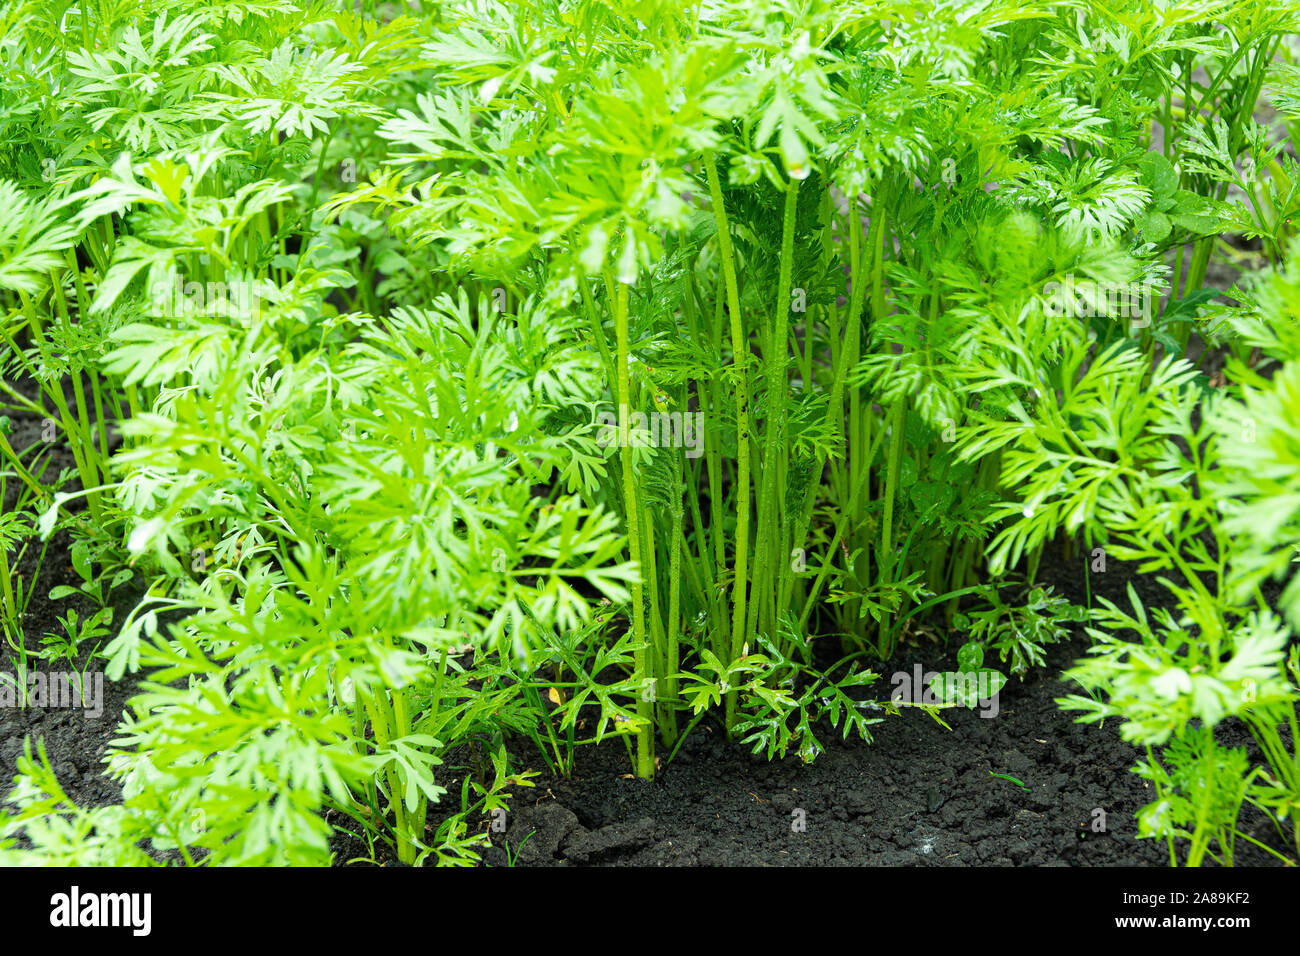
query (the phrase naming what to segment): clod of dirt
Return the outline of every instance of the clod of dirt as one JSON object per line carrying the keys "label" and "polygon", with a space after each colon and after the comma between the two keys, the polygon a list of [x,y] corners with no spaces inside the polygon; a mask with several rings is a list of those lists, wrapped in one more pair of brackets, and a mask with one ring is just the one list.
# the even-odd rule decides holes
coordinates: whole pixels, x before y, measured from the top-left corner
{"label": "clod of dirt", "polygon": [[550,863],[556,858],[561,842],[580,825],[576,815],[555,801],[547,801],[534,806],[525,806],[511,813],[506,838],[518,862],[527,864]]}
{"label": "clod of dirt", "polygon": [[563,855],[572,862],[585,863],[614,851],[630,852],[644,848],[652,842],[655,830],[655,821],[649,817],[643,817],[633,822],[606,826],[594,831],[576,831],[564,844]]}

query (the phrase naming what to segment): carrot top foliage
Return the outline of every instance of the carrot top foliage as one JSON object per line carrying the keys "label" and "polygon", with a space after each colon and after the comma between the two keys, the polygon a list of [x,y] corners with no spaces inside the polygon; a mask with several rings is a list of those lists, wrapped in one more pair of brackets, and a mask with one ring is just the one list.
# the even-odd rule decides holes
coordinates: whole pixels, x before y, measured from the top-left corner
{"label": "carrot top foliage", "polygon": [[[1187,862],[1230,861],[1241,803],[1263,807],[1300,850],[1295,581],[1272,606],[1260,588],[1289,573],[1297,535],[1293,401],[1297,170],[1287,126],[1300,112],[1300,81],[1286,37],[1300,28],[1300,3],[945,0],[355,3],[0,2],[0,403],[50,425],[42,442],[16,449],[0,434],[1,479],[16,503],[0,523],[0,624],[15,661],[28,666],[23,618],[49,537],[68,534],[96,622],[71,617],[63,654],[100,635],[109,678],[144,677],[106,761],[124,802],[79,808],[30,744],[0,827],[0,859],[151,864],[163,850],[190,864],[329,863],[335,826],[412,862],[474,863],[513,787],[530,785],[520,739],[555,773],[569,772],[578,746],[622,737],[638,776],[654,778],[700,720],[713,719],[755,752],[815,760],[826,732],[862,737],[906,703],[876,694],[880,666],[935,630],[963,632],[971,659],[1023,676],[1073,621],[1088,619],[1093,653],[1072,672],[1087,692],[1062,702],[1150,747],[1139,771],[1157,786],[1140,826]],[[1034,581],[1043,549],[1061,537],[1099,572],[1108,557],[1163,576],[1173,610],[1076,609]],[[1249,768],[1210,732],[1230,715],[1251,727],[1266,761]],[[1262,277],[1225,289],[1214,267],[1237,251],[1223,235],[1253,243]],[[1227,375],[1212,384],[1190,342],[1225,355]],[[1205,797],[1231,776],[1232,807]]]}

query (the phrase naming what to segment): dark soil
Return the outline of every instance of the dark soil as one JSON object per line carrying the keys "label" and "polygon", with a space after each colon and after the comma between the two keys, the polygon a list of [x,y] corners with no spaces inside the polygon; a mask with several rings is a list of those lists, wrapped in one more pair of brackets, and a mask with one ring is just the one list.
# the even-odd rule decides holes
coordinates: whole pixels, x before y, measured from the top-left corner
{"label": "dark soil", "polygon": [[[120,799],[120,787],[102,775],[102,758],[128,700],[135,692],[135,681],[114,682],[102,680],[102,700],[94,701],[92,691],[85,692],[90,707],[0,707],[0,793],[7,793],[26,739],[31,738],[34,753],[38,753],[38,741],[43,740],[52,766],[65,790],[80,806],[101,806]],[[80,587],[82,582],[72,567],[69,536],[61,531],[52,537],[42,556],[42,543],[35,538],[28,539],[23,557],[12,570],[34,594],[23,619],[29,672],[66,673],[73,671],[89,675],[88,687],[96,687],[94,675],[106,662],[94,656],[95,646],[85,647],[74,665],[65,660],[53,661],[37,659],[45,633],[62,633],[59,619],[73,609],[83,620],[99,610],[92,601],[75,595],[53,602],[47,597],[52,589],[61,585]],[[41,440],[51,434],[39,417],[31,413],[8,411],[13,430],[7,437],[12,447],[23,455],[32,474],[49,485],[65,470],[75,470],[75,460],[57,432],[49,442]],[[128,585],[113,596],[114,622],[120,622],[139,594]],[[0,675],[13,677],[21,666],[21,657],[0,640]],[[7,511],[15,505],[18,481],[9,479],[2,504]],[[36,399],[39,391],[29,378],[12,383],[29,398]],[[68,492],[81,487],[75,477],[62,488]],[[39,443],[45,446],[33,458],[28,451]],[[80,499],[74,499],[70,510],[80,510]]]}
{"label": "dark soil", "polygon": [[[794,758],[770,762],[723,738],[717,726],[700,725],[653,784],[633,779],[626,749],[615,742],[579,749],[576,771],[567,779],[542,772],[532,788],[516,788],[512,808],[483,858],[488,865],[774,866],[797,865],[952,866],[1168,866],[1166,844],[1137,838],[1135,812],[1155,798],[1148,784],[1129,770],[1142,754],[1119,738],[1117,724],[1079,725],[1057,707],[1054,699],[1079,690],[1057,679],[1062,670],[1084,655],[1088,641],[1081,636],[1050,649],[1048,666],[1004,687],[996,717],[958,708],[942,711],[950,731],[914,708],[873,727],[874,744],[820,734],[827,750],[807,767]],[[1106,573],[1092,575],[1092,592],[1121,602],[1130,580],[1148,607],[1170,603],[1153,575],[1134,575],[1112,560]],[[881,672],[955,669],[956,636],[946,649],[937,642],[911,648]],[[1084,559],[1042,567],[1037,582],[1052,585],[1072,600],[1084,603]],[[1249,809],[1241,818],[1244,832],[1285,854],[1286,848],[1264,818]],[[1220,726],[1219,739],[1259,756],[1243,726],[1231,721]],[[1277,859],[1239,840],[1236,865],[1273,865]],[[519,765],[545,767],[532,745],[524,741],[510,749]],[[368,856],[360,842],[344,837],[336,846],[340,862]],[[993,773],[1013,775],[1029,787],[1026,791]],[[444,783],[452,794],[460,792],[460,779]],[[888,676],[875,686],[888,697]]]}

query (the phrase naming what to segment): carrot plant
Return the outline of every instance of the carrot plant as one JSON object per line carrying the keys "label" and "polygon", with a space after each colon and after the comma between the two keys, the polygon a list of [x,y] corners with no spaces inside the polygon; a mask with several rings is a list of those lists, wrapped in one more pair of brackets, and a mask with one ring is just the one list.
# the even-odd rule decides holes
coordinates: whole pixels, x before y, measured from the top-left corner
{"label": "carrot plant", "polygon": [[[1117,473],[1099,497],[1098,510],[1110,536],[1107,551],[1161,574],[1176,608],[1148,611],[1130,586],[1128,609],[1102,599],[1089,657],[1068,673],[1090,693],[1066,698],[1062,704],[1091,721],[1117,716],[1123,737],[1146,748],[1146,758],[1134,770],[1153,783],[1157,798],[1138,815],[1142,835],[1166,840],[1171,864],[1199,865],[1207,857],[1230,865],[1236,841],[1260,842],[1237,828],[1239,808],[1248,803],[1263,811],[1300,857],[1300,765],[1294,745],[1300,680],[1295,642],[1294,509],[1287,505],[1294,476],[1294,451],[1287,411],[1295,369],[1296,257],[1300,249],[1294,242],[1284,268],[1265,276],[1231,322],[1240,335],[1263,350],[1267,375],[1243,362],[1231,364],[1232,391],[1197,387],[1194,370],[1182,360],[1166,359],[1154,374],[1155,394],[1132,392],[1124,407],[1139,410],[1135,431],[1152,454]],[[1252,768],[1243,751],[1227,749],[1215,739],[1213,729],[1232,716],[1248,727],[1264,759]],[[1271,606],[1261,589],[1272,576],[1286,581],[1279,607]],[[1140,384],[1146,370],[1134,368],[1116,377]]]}
{"label": "carrot plant", "polygon": [[[361,216],[328,223],[318,209],[364,155],[332,156],[328,121],[365,129],[383,109],[350,95],[392,71],[418,66],[416,22],[271,6],[238,25],[219,12],[173,15],[161,6],[144,32],[134,21],[90,25],[120,53],[102,55],[36,20],[18,54],[68,65],[61,75],[42,74],[51,92],[67,81],[90,105],[131,87],[130,72],[142,63],[165,67],[165,77],[135,98],[91,113],[87,128],[63,131],[70,147],[41,199],[6,183],[10,361],[39,382],[73,448],[81,490],[36,489],[43,537],[62,524],[125,557],[150,585],[106,649],[110,678],[145,667],[151,676],[122,727],[109,771],[123,784],[124,806],[103,812],[67,805],[34,751],[22,760],[33,786],[19,789],[16,825],[62,813],[72,829],[27,827],[53,858],[83,860],[144,841],[198,863],[319,862],[329,859],[328,804],[389,841],[402,862],[471,860],[484,834],[470,832],[471,816],[503,806],[502,787],[527,781],[499,762],[436,833],[425,831],[427,808],[447,791],[435,774],[446,753],[476,735],[537,731],[524,680],[492,675],[489,658],[526,663],[547,635],[584,626],[596,595],[622,603],[635,573],[617,552],[622,538],[609,514],[559,493],[544,503],[529,488],[573,467],[565,436],[540,432],[541,407],[572,402],[586,372],[572,330],[542,326],[540,314],[500,317],[486,298],[442,278],[384,303],[378,261],[400,262],[401,248],[378,238],[358,264],[352,244],[380,231]],[[104,453],[109,408],[124,442],[110,469]],[[71,836],[89,819],[97,837],[82,847]],[[20,455],[6,444],[16,475],[31,476]],[[5,594],[7,620],[21,599]]]}
{"label": "carrot plant", "polygon": [[[1278,265],[1291,238],[1298,170],[1285,145],[1253,117],[1265,90],[1291,119],[1297,80],[1284,38],[1298,26],[1296,3],[821,0],[799,3],[454,0],[405,6],[261,2],[225,7],[148,0],[134,7],[1,2],[0,361],[4,410],[49,425],[40,449],[0,442],[0,482],[19,495],[0,527],[0,621],[16,653],[32,580],[14,569],[57,533],[68,535],[98,605],[133,578],[145,596],[113,618],[108,675],[147,672],[109,759],[124,805],[82,809],[66,798],[38,747],[26,753],[0,841],[23,832],[52,859],[147,862],[141,843],[196,863],[328,862],[333,818],[371,849],[387,842],[401,862],[473,862],[489,814],[529,775],[506,759],[506,737],[527,738],[554,773],[570,772],[577,746],[620,736],[638,776],[651,779],[710,715],[756,752],[815,760],[826,732],[862,737],[897,707],[869,690],[918,629],[964,631],[963,672],[977,674],[988,651],[1021,677],[1081,614],[1035,581],[1044,549],[1061,536],[1163,573],[1188,622],[1104,608],[1090,618],[1097,657],[1079,676],[1152,747],[1179,740],[1166,771],[1153,752],[1144,770],[1165,794],[1195,792],[1192,862],[1234,835],[1232,806],[1195,802],[1241,762],[1184,729],[1235,714],[1250,724],[1269,760],[1238,794],[1290,820],[1295,758],[1279,733],[1295,690],[1278,657],[1291,625],[1269,615],[1260,582],[1287,569],[1285,522],[1252,503],[1289,485],[1284,448],[1227,443],[1223,416],[1246,407],[1255,426],[1284,418],[1285,380],[1256,370],[1254,349],[1289,368],[1283,305],[1215,287],[1210,268],[1238,233]],[[1153,699],[1178,698],[1195,666],[1256,699],[1141,717]],[[1232,356],[1233,395],[1218,394],[1187,358],[1192,335]],[[1128,630],[1161,649],[1169,672],[1130,687]],[[73,463],[57,476],[43,463],[57,446]],[[1174,839],[1167,813],[1148,828]]]}
{"label": "carrot plant", "polygon": [[[535,296],[583,315],[606,378],[591,402],[614,405],[617,466],[596,466],[584,496],[620,509],[646,580],[627,615],[638,646],[633,683],[652,689],[657,710],[639,709],[638,772],[647,777],[650,734],[674,745],[677,710],[724,702],[727,727],[742,730],[746,705],[794,707],[762,645],[814,674],[813,639],[839,635],[848,660],[892,655],[915,608],[940,606],[948,615],[984,585],[977,573],[989,529],[1040,505],[1004,495],[1025,477],[1003,456],[1006,443],[1098,348],[1132,349],[1132,363],[1185,343],[1196,309],[1214,296],[1202,286],[1213,235],[1243,207],[1226,201],[1225,170],[1253,148],[1256,163],[1268,159],[1249,111],[1294,11],[1217,3],[1174,9],[1000,5],[810,4],[795,8],[658,4],[617,18],[592,6],[449,4],[445,33],[427,52],[456,88],[431,95],[382,129],[407,180],[386,179],[343,200],[388,205],[393,221],[512,296]],[[1024,559],[1031,578],[1052,529],[1093,523],[1095,489],[1081,488],[1059,523],[1008,524],[991,551],[995,575]],[[655,422],[697,415],[706,439],[694,457]],[[1167,283],[1166,254],[1189,247],[1189,272]],[[1107,289],[1140,290],[1120,317],[1107,310]],[[1055,321],[1077,351],[1062,363]],[[1069,419],[1057,418],[1063,442],[1074,440]],[[665,507],[645,514],[647,496]]]}

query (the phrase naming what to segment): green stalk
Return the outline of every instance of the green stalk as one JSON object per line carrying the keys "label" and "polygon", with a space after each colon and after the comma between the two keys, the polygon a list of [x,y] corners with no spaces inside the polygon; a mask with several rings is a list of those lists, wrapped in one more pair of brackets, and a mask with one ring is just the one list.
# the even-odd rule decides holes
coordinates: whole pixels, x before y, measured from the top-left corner
{"label": "green stalk", "polygon": [[[736,401],[738,470],[736,484],[736,505],[737,525],[734,564],[732,640],[728,664],[738,659],[744,642],[746,618],[746,588],[748,569],[748,539],[750,515],[750,426],[748,409],[749,387],[747,370],[748,348],[743,326],[733,252],[719,178],[712,152],[707,152],[704,157],[716,221],[721,263],[726,282],[733,359],[736,365]],[[730,733],[735,724],[737,696],[733,688],[727,692],[725,707],[726,727]]]}
{"label": "green stalk", "polygon": [[[907,411],[906,398],[901,396],[894,404],[890,416],[890,434],[889,457],[884,495],[884,506],[881,531],[881,564],[886,563],[888,580],[897,580],[899,576],[895,563],[893,551],[893,529],[894,503],[897,492],[903,454],[904,435]],[[880,624],[880,652],[886,656],[889,652],[889,620],[887,614],[883,614]]]}
{"label": "green stalk", "polygon": [[[873,253],[871,280],[871,323],[882,322],[886,314],[887,304],[884,287],[884,274],[886,231],[884,207],[886,197],[881,193],[874,198],[872,210],[872,235],[869,246]],[[869,475],[871,464],[875,458],[875,446],[884,438],[884,431],[873,441],[872,434],[874,415],[872,404],[868,399],[860,443],[868,452],[862,466]],[[870,581],[871,550],[865,549],[862,556],[861,581]]]}
{"label": "green stalk", "polygon": [[1084,560],[1085,588],[1086,606],[1090,613],[1092,608],[1091,593],[1091,554]]}
{"label": "green stalk", "polygon": [[[846,374],[856,367],[861,355],[861,304],[865,297],[866,285],[863,281],[863,264],[859,260],[858,248],[861,241],[861,222],[855,197],[850,203],[849,217],[850,257],[850,277],[854,292],[854,302],[851,312],[844,353],[844,367]],[[873,410],[868,406],[864,412],[860,386],[854,384],[848,390],[848,420],[845,435],[848,467],[847,488],[857,487],[859,480],[870,474],[870,458],[864,458],[863,431],[863,418],[870,422]],[[860,613],[860,600],[854,600],[845,606],[848,618],[845,628],[857,640],[864,626]],[[865,556],[870,549],[860,548],[861,530],[856,520],[848,533],[847,551],[851,554],[860,550]],[[873,206],[872,229],[877,217]],[[861,584],[862,578],[854,573],[853,578]],[[840,407],[836,403],[832,408],[838,413]]]}
{"label": "green stalk", "polygon": [[[423,840],[427,811],[427,798],[422,794],[418,795],[416,808],[412,811],[407,810],[402,795],[394,793],[394,803],[403,809],[403,821],[405,825],[405,838],[399,848],[399,858],[410,865],[415,862],[418,848],[417,842]],[[407,690],[398,689],[392,692],[392,715],[396,738],[403,738],[411,733],[412,723],[407,702]],[[401,856],[402,850],[406,850],[406,857]],[[384,643],[390,643],[386,638]]]}
{"label": "green stalk", "polygon": [[[103,385],[97,370],[92,366],[89,371],[98,430],[99,442],[98,452],[104,480],[108,481],[108,469],[103,463],[107,458],[108,450],[107,420],[103,411]],[[73,250],[68,250],[67,259],[75,288],[79,314],[83,316],[89,312],[90,302]],[[68,307],[60,284],[55,280],[54,285],[65,323],[69,321],[68,316]],[[111,226],[106,217],[104,224],[108,246],[107,255],[111,261],[113,243]],[[113,396],[114,404],[120,406],[115,393]]]}
{"label": "green stalk", "polygon": [[[641,516],[631,452],[627,445],[630,411],[630,361],[628,315],[628,286],[621,282],[615,284],[614,317],[617,342],[617,380],[620,450],[625,508],[630,553],[641,566]],[[642,723],[637,733],[636,773],[641,779],[651,780],[654,776],[654,704],[647,699],[643,689],[652,678],[644,612],[644,568],[632,585],[634,640],[637,648],[634,653],[637,693],[636,712]],[[606,283],[612,281],[607,268]]]}
{"label": "green stalk", "polygon": [[[710,521],[707,534],[712,544],[715,572],[713,576],[719,587],[715,603],[718,609],[719,625],[713,633],[714,654],[721,660],[726,660],[729,652],[729,637],[727,633],[726,614],[725,580],[727,567],[722,485],[722,450],[718,441],[707,441],[706,454],[710,503]],[[725,279],[720,273],[718,281],[718,291],[715,297],[715,311],[712,329],[714,355],[722,355],[723,327],[723,290]],[[711,408],[716,414],[721,414],[724,402],[722,384],[715,375],[710,382]]]}
{"label": "green stalk", "polygon": [[[702,512],[697,494],[688,494],[695,533],[698,540],[698,556],[686,562],[687,571],[692,575],[692,581],[708,614],[709,633],[716,635],[724,633],[726,626],[726,611],[724,599],[720,597],[716,585],[724,566],[716,562],[716,558],[710,553],[710,537],[715,536],[710,528],[707,532],[702,517]],[[711,500],[711,509],[716,519],[718,510]],[[715,638],[714,649],[715,655],[720,649]],[[706,458],[703,467],[707,468],[710,459]],[[714,481],[710,475],[710,485]]]}
{"label": "green stalk", "polygon": [[[0,541],[0,627],[3,627],[6,640],[14,648],[25,641],[20,621],[20,614],[13,590],[11,573],[6,546]],[[14,637],[10,637],[9,632],[11,625],[14,631]],[[4,490],[0,482],[0,493]]]}
{"label": "green stalk", "polygon": [[[724,634],[726,609],[714,588],[715,580],[725,571],[725,554],[714,548],[715,564],[710,564],[710,540],[721,542],[720,470],[719,451],[716,441],[710,441],[707,429],[704,435],[704,458],[699,464],[700,471],[688,460],[685,467],[693,476],[691,488],[700,488],[702,475],[709,488],[712,525],[705,530],[698,493],[688,494],[695,532],[698,539],[698,570],[695,557],[686,560],[686,567],[699,598],[708,615],[709,634]],[[685,291],[683,312],[697,346],[705,347],[705,332],[713,337],[715,355],[720,352],[721,320],[721,296],[716,296],[717,312],[709,329],[702,328],[704,319],[696,309],[694,273],[689,270],[684,276]],[[721,406],[719,383],[715,380],[710,382],[707,395],[699,380],[695,384],[698,409],[708,417]],[[683,410],[689,409],[689,386],[684,391]],[[680,615],[673,613],[672,620],[676,621]],[[720,648],[715,644],[714,652],[719,654]]]}
{"label": "green stalk", "polygon": [[[547,710],[535,685],[529,683],[525,690],[526,697],[530,705],[539,716],[545,728],[547,739],[551,752],[547,752],[538,738],[534,738],[539,749],[551,772],[559,776],[568,776],[568,768],[559,743],[554,731],[552,716]],[[547,686],[559,686],[557,682]]]}
{"label": "green stalk", "polygon": [[[86,458],[86,445],[89,441],[89,432],[82,434],[78,421],[73,415],[63,394],[61,382],[55,381],[46,388],[61,414],[61,423],[85,491],[88,511],[97,524],[101,516],[97,489],[101,483],[92,462]],[[33,336],[39,346],[44,347],[47,343],[35,306],[27,295],[20,291],[19,296]],[[78,392],[78,398],[84,408],[84,396]]]}
{"label": "green stalk", "polygon": [[[1187,867],[1199,867],[1208,847],[1209,842],[1213,834],[1209,831],[1206,823],[1213,791],[1211,787],[1204,787],[1197,808],[1195,825],[1193,829],[1191,843],[1188,853],[1187,862]],[[1213,752],[1209,751],[1200,756],[1203,764],[1208,766],[1213,757]],[[1210,779],[1208,773],[1205,779]]]}
{"label": "green stalk", "polygon": [[[862,584],[870,580],[870,548],[864,547],[857,520],[859,488],[870,494],[869,479],[877,442],[872,439],[873,411],[869,399],[864,402],[859,385],[848,386],[847,426],[844,421],[843,397],[848,377],[859,361],[868,287],[871,294],[871,315],[874,320],[883,317],[885,307],[883,276],[886,202],[882,191],[878,190],[873,201],[869,233],[863,246],[861,223],[856,204],[852,204],[847,224],[849,244],[851,299],[843,346],[836,361],[827,422],[842,437],[848,470],[837,469],[841,476],[836,483],[840,505],[852,497],[845,516],[854,518],[854,527],[848,532],[847,547],[848,552],[860,551],[860,565],[854,567],[854,579]],[[846,626],[857,638],[865,627],[858,611],[859,601],[845,605]],[[821,589],[820,577],[814,588],[814,594]],[[871,282],[869,287],[866,279],[869,267]],[[839,542],[838,533],[832,552]]]}
{"label": "green stalk", "polygon": [[614,361],[609,352],[606,340],[606,336],[602,321],[597,310],[587,279],[584,275],[579,282],[579,289],[590,330],[608,377],[608,381],[614,382],[617,376]]}
{"label": "green stalk", "polygon": [[26,468],[17,452],[15,452],[4,434],[0,432],[0,457],[8,461],[13,468],[17,476],[35,495],[39,499],[46,495],[46,490]]}
{"label": "green stalk", "polygon": [[651,642],[648,668],[654,676],[650,689],[652,696],[653,711],[657,716],[660,710],[659,703],[660,691],[658,680],[666,671],[666,654],[667,638],[660,597],[655,527],[648,501],[642,501],[641,541],[642,553],[639,564],[644,570],[643,579],[646,590],[645,602],[649,609],[649,624],[648,631]]}
{"label": "green stalk", "polygon": [[[786,370],[788,328],[791,300],[792,263],[799,180],[792,178],[787,186],[785,198],[777,300],[767,348],[766,376],[768,384],[768,411],[763,459],[762,485],[758,511],[758,535],[755,552],[754,573],[754,595],[765,595],[776,592],[769,585],[776,561],[773,547],[781,545],[780,517],[777,505],[777,491],[781,452],[780,445],[784,435],[788,384]],[[774,632],[775,621],[762,612],[769,606],[767,600],[752,600],[747,635],[751,639],[760,628],[770,635]]]}
{"label": "green stalk", "polygon": [[[803,632],[828,573],[833,563],[833,556],[843,537],[851,517],[857,513],[863,492],[867,490],[870,474],[868,469],[860,475],[850,497],[848,506],[843,509],[836,524],[836,529],[820,571],[805,599],[805,606],[798,624],[798,631]],[[868,452],[867,460],[872,460],[879,442],[883,435],[883,431]]]}
{"label": "green stalk", "polygon": [[[398,852],[400,862],[412,864],[416,856],[415,847],[409,842],[409,827],[401,795],[402,791],[397,768],[390,762],[384,770],[389,789],[389,801],[393,809],[395,830],[398,837]],[[356,693],[370,720],[376,750],[386,749],[393,738],[389,718],[393,709],[385,696],[382,703],[367,691],[357,688]]]}
{"label": "green stalk", "polygon": [[95,479],[95,486],[99,487],[106,482],[106,471],[103,465],[101,451],[95,448],[94,431],[90,418],[84,392],[84,383],[80,370],[73,369],[71,375],[80,432],[85,443],[83,453]]}
{"label": "green stalk", "polygon": [[[672,511],[672,527],[670,540],[669,593],[669,604],[664,675],[666,697],[674,703],[678,697],[678,683],[676,678],[680,665],[679,633],[683,520],[683,510],[680,497],[675,495]],[[663,715],[661,728],[665,746],[672,747],[677,735],[675,703],[667,706]]]}
{"label": "green stalk", "polygon": [[100,467],[106,481],[109,475],[107,464],[109,455],[108,446],[107,420],[104,414],[103,393],[103,384],[97,371],[93,368],[89,372],[94,403],[95,417],[98,428]]}

